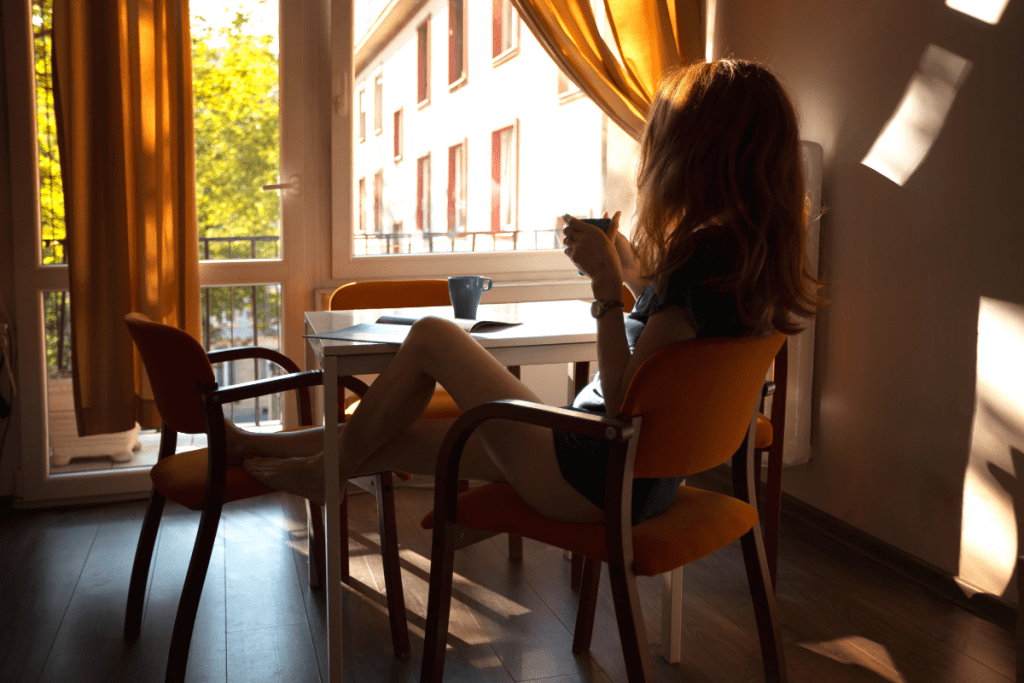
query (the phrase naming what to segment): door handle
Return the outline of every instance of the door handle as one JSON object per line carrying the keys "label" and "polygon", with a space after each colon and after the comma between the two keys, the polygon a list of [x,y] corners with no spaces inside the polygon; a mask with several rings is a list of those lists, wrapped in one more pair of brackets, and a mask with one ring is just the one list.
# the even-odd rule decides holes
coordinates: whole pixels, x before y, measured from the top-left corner
{"label": "door handle", "polygon": [[283,190],[289,196],[300,196],[300,190],[299,175],[294,175],[290,177],[289,182],[285,183],[265,184],[260,187],[264,191],[279,191]]}

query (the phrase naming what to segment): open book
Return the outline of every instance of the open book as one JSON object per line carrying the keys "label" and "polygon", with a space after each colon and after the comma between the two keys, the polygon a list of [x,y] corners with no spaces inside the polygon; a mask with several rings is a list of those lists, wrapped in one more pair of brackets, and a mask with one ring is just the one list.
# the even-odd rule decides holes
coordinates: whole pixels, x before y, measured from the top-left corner
{"label": "open book", "polygon": [[[382,316],[374,323],[362,323],[338,330],[303,336],[316,338],[383,343],[402,343],[408,334],[412,324],[420,318],[393,316]],[[454,318],[446,318],[469,333],[477,333],[494,331],[521,324],[511,320],[473,320]]]}

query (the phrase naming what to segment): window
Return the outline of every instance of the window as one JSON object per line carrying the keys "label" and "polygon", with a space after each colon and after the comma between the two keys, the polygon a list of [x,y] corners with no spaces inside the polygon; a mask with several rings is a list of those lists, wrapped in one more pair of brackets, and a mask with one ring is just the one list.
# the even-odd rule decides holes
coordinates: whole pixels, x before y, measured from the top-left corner
{"label": "window", "polygon": [[518,13],[512,5],[511,0],[492,0],[492,56],[495,66],[518,54],[519,40],[519,28]]}
{"label": "window", "polygon": [[558,70],[557,79],[557,92],[560,103],[565,103],[582,97],[582,91],[562,72]]}
{"label": "window", "polygon": [[380,135],[383,131],[383,83],[382,72],[379,70],[374,79],[374,131],[376,135]]}
{"label": "window", "polygon": [[465,11],[464,0],[449,0],[448,78],[449,87],[461,85],[466,76],[465,41]]}
{"label": "window", "polygon": [[422,105],[428,104],[430,97],[430,53],[429,48],[430,44],[429,37],[430,20],[429,16],[417,29],[417,104]]}
{"label": "window", "polygon": [[374,174],[373,222],[373,228],[375,233],[383,233],[383,189],[384,185],[383,176],[383,170],[381,169]]}
{"label": "window", "polygon": [[491,233],[516,231],[516,207],[518,199],[517,178],[517,126],[514,124],[492,132],[491,138],[492,142],[491,151],[492,166],[491,173]]}
{"label": "window", "polygon": [[361,177],[358,181],[358,221],[357,219],[358,232],[362,233],[366,232],[366,177]]}
{"label": "window", "polygon": [[393,121],[393,133],[394,159],[396,162],[401,160],[403,156],[403,110],[400,108],[394,112]]}
{"label": "window", "polygon": [[365,85],[358,90],[358,138],[359,142],[363,142],[366,138],[366,113],[365,98],[366,96]]}
{"label": "window", "polygon": [[466,141],[448,148],[448,161],[447,216],[448,232],[453,235],[467,232],[466,161]]}
{"label": "window", "polygon": [[[511,1],[433,0],[429,3],[403,2],[380,3],[387,7],[364,32],[353,35],[352,100],[362,84],[371,98],[377,73],[387,70],[389,83],[383,116],[393,115],[394,128],[367,144],[356,144],[359,134],[359,107],[354,100],[348,118],[334,117],[335,122],[345,121],[347,129],[334,132],[353,141],[351,161],[341,145],[342,156],[333,161],[335,206],[332,278],[427,277],[485,272],[524,280],[574,278],[576,271],[561,251],[559,217],[567,212],[582,216],[597,216],[607,209],[630,211],[628,189],[617,190],[631,173],[632,147],[603,131],[602,112],[585,98],[566,108],[552,92],[558,69],[526,30]],[[357,178],[366,177],[365,233],[356,233]],[[375,232],[373,213],[375,174],[382,168],[380,232]],[[470,51],[484,59],[486,50],[497,68],[481,68],[468,80]],[[555,160],[573,158],[572,173]],[[400,222],[402,233],[391,232]]]}
{"label": "window", "polygon": [[416,211],[416,229],[422,232],[431,232],[431,174],[430,155],[428,154],[417,159]]}

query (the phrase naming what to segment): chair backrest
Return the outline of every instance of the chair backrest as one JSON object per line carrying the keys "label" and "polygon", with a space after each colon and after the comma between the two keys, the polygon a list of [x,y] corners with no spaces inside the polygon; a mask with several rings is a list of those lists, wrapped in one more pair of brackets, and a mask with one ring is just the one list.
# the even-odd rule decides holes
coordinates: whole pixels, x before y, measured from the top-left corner
{"label": "chair backrest", "polygon": [[199,385],[216,382],[212,367],[202,346],[187,332],[171,326],[151,321],[144,314],[130,313],[124,319],[138,349],[149,379],[158,411],[164,424],[181,433],[203,433],[207,430],[203,407],[200,398]]}
{"label": "chair backrest", "polygon": [[447,279],[420,279],[418,280],[393,280],[354,282],[339,286],[331,296],[329,310],[354,310],[374,308],[386,308],[432,306],[444,306],[450,304]]}
{"label": "chair backrest", "polygon": [[671,477],[691,475],[719,465],[734,454],[745,436],[769,366],[785,339],[785,335],[776,333],[759,339],[739,338],[720,338],[693,340],[674,344],[655,353],[639,367],[627,390],[621,413],[628,416],[642,416],[634,473],[634,477]]}

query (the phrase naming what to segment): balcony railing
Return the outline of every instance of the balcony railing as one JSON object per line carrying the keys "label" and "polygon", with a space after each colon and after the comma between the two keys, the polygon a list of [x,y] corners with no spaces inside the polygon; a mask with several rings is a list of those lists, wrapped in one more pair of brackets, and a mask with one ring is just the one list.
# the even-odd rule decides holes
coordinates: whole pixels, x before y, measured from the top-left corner
{"label": "balcony railing", "polygon": [[560,229],[552,229],[532,231],[513,230],[509,231],[423,232],[387,232],[355,233],[355,254],[363,255],[445,253],[555,249],[560,249]]}

